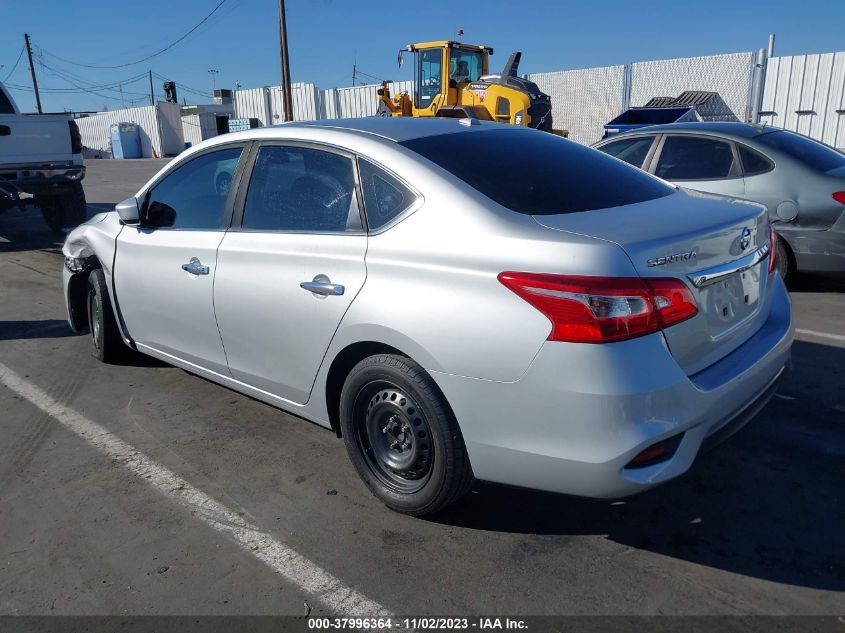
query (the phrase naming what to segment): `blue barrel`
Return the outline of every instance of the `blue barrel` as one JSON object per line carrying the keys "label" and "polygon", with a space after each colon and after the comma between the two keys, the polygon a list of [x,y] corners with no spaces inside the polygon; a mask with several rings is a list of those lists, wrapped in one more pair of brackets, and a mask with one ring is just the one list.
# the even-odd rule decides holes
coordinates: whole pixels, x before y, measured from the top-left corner
{"label": "blue barrel", "polygon": [[137,124],[122,122],[111,125],[111,140],[113,157],[119,159],[142,158],[141,147],[140,131]]}

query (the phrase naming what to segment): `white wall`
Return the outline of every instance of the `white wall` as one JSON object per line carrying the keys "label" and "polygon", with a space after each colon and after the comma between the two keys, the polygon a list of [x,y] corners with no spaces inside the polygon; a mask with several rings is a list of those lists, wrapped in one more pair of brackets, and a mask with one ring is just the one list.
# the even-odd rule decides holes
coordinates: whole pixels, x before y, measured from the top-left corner
{"label": "white wall", "polygon": [[135,123],[140,131],[142,157],[151,158],[154,152],[159,158],[169,154],[177,154],[184,149],[180,111],[180,105],[160,102],[154,106],[149,106],[116,110],[76,119],[82,138],[83,146],[102,151],[108,151],[110,147],[110,129],[112,124],[123,122]]}
{"label": "white wall", "polygon": [[841,150],[845,150],[845,52],[770,58],[768,63],[760,118],[762,122],[808,135]]}

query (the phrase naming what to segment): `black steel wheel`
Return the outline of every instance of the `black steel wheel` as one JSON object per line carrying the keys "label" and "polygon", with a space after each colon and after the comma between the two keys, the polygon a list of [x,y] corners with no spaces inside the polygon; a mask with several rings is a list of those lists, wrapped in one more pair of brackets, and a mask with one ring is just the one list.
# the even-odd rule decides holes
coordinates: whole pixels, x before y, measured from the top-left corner
{"label": "black steel wheel", "polygon": [[340,400],[340,423],[348,454],[361,478],[373,494],[394,510],[417,516],[434,513],[463,496],[471,486],[473,478],[463,439],[456,421],[443,396],[427,372],[408,358],[392,354],[378,354],[362,360],[349,373],[343,387]]}
{"label": "black steel wheel", "polygon": [[92,355],[99,360],[108,363],[117,361],[124,357],[128,349],[123,341],[112,309],[104,276],[102,269],[96,269],[91,271],[88,277],[87,302],[88,321],[92,342]]}
{"label": "black steel wheel", "polygon": [[370,384],[360,391],[355,404],[355,416],[364,421],[356,426],[356,439],[371,471],[385,485],[401,493],[412,493],[421,489],[428,480],[435,455],[430,428],[420,405],[405,392],[386,381],[378,381]]}

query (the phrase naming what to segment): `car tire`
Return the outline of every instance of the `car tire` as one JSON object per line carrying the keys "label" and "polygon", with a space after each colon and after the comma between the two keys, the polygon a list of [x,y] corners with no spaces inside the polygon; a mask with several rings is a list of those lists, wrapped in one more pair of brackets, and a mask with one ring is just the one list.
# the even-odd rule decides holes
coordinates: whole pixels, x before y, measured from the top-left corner
{"label": "car tire", "polygon": [[408,515],[421,516],[434,513],[455,502],[469,491],[474,479],[462,435],[452,412],[438,388],[427,372],[407,357],[394,354],[378,354],[364,359],[352,368],[343,386],[340,399],[340,426],[348,454],[359,475],[371,492],[391,509]]}
{"label": "car tire", "polygon": [[777,269],[784,282],[790,281],[794,278],[796,271],[794,258],[790,249],[783,238],[778,235],[776,244],[777,252]]}
{"label": "car tire", "polygon": [[95,269],[89,274],[86,301],[88,316],[88,322],[92,345],[92,355],[99,360],[106,363],[112,363],[118,361],[125,355],[127,348],[122,339],[109,297],[104,275],[102,269]]}
{"label": "car tire", "polygon": [[45,222],[52,231],[59,232],[66,228],[76,227],[87,220],[87,205],[84,192],[81,183],[74,183],[68,192],[60,196],[48,196],[40,197],[36,200],[41,208]]}

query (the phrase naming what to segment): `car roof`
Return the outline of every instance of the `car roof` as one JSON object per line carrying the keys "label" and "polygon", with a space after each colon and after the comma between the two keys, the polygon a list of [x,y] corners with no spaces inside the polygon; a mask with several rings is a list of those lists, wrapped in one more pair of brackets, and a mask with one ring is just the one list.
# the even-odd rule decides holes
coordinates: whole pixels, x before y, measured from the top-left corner
{"label": "car roof", "polygon": [[616,138],[633,134],[663,132],[697,133],[708,132],[726,136],[750,139],[768,133],[778,131],[779,128],[763,125],[738,122],[712,121],[702,121],[698,122],[687,122],[653,125],[634,129],[629,132],[621,133],[608,138]]}
{"label": "car roof", "polygon": [[443,117],[400,117],[375,116],[371,117],[321,120],[284,123],[269,127],[270,129],[282,127],[313,128],[322,128],[372,134],[397,142],[401,142],[418,138],[460,132],[489,129],[489,127],[502,128],[501,124],[491,121],[476,121],[479,125],[462,123],[459,119]]}

